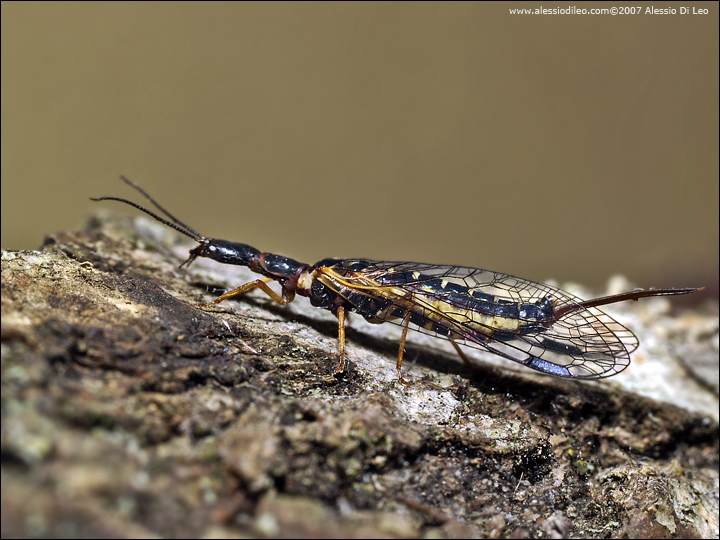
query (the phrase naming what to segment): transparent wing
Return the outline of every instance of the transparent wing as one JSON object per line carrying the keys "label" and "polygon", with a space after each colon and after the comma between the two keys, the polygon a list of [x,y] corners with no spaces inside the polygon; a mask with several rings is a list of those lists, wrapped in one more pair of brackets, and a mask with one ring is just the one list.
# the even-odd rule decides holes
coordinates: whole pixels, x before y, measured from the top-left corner
{"label": "transparent wing", "polygon": [[[560,377],[589,379],[609,377],[622,371],[629,365],[630,355],[638,346],[638,340],[631,331],[597,308],[578,307],[582,300],[564,291],[546,284],[495,272],[473,268],[402,262],[385,262],[361,260],[344,260],[346,282],[352,285],[337,291],[370,321],[403,324],[403,317],[410,311],[410,327],[427,334],[454,341],[462,345],[487,350],[536,370]],[[573,309],[560,309],[569,306]]]}

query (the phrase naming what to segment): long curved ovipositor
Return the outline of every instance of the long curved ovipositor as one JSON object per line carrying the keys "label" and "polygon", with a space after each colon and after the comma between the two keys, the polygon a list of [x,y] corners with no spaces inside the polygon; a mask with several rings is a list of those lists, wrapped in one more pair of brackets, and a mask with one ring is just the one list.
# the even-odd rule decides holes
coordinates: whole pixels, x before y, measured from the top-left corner
{"label": "long curved ovipositor", "polygon": [[[372,323],[392,322],[403,327],[396,368],[400,382],[406,383],[401,372],[405,340],[410,324],[416,330],[451,341],[465,362],[470,363],[458,345],[486,350],[535,370],[559,377],[582,379],[599,379],[617,374],[629,365],[630,355],[638,346],[638,340],[631,331],[600,310],[599,306],[648,297],[690,294],[702,288],[656,289],[639,290],[585,301],[553,286],[501,273],[476,268],[404,262],[386,262],[361,259],[324,259],[311,266],[283,256],[264,252],[245,244],[206,237],[173,216],[140,187],[123,176],[123,181],[141,193],[165,218],[129,200],[116,197],[99,197],[92,201],[115,200],[134,207],[199,243],[180,266],[188,265],[201,256],[223,263],[245,266],[265,277],[238,287],[199,307],[204,309],[256,288],[261,290],[281,305],[291,302],[297,294],[308,297],[312,305],[329,310],[337,316],[339,324],[339,362],[333,374],[345,371],[345,312],[356,312]],[[280,296],[267,285],[268,281],[277,281],[283,290]]]}

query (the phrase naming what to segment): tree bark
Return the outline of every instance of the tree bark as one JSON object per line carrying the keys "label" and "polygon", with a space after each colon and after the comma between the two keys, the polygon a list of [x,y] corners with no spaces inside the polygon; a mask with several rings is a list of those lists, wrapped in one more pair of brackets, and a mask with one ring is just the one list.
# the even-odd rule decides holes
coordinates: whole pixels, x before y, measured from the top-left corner
{"label": "tree bark", "polygon": [[[716,379],[699,380],[692,365],[703,356],[716,368],[717,312],[710,307],[676,315],[652,299],[622,306],[624,321],[649,345],[632,360],[644,364],[663,351],[676,351],[661,362],[676,364],[669,397],[642,395],[651,377],[622,374],[598,383],[554,379],[485,355],[472,355],[478,367],[470,372],[437,340],[410,334],[405,358],[409,388],[398,383],[394,367],[399,333],[392,325],[360,325],[355,317],[348,332],[349,370],[333,377],[337,360],[337,324],[331,315],[302,301],[281,308],[258,292],[204,311],[194,305],[257,277],[248,270],[199,260],[186,270],[177,267],[187,256],[188,244],[178,244],[177,234],[147,219],[95,219],[85,231],[51,235],[40,252],[2,252],[2,536],[252,536],[326,538],[377,537],[718,537],[718,436]],[[638,385],[622,386],[625,376]]]}

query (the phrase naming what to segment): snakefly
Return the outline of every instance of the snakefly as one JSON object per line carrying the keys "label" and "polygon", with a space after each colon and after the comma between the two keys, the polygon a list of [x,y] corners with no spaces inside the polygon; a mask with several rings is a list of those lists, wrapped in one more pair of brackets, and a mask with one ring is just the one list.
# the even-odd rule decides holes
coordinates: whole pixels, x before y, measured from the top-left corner
{"label": "snakefly", "polygon": [[[535,370],[558,377],[581,379],[599,379],[617,374],[629,365],[630,355],[640,344],[631,331],[600,310],[599,306],[647,297],[689,294],[702,289],[695,288],[639,290],[585,301],[553,286],[496,272],[466,267],[400,262],[384,262],[361,259],[324,259],[311,266],[286,257],[264,252],[245,244],[205,237],[173,216],[136,184],[121,176],[123,181],[141,193],[166,219],[131,201],[115,197],[103,197],[91,200],[115,200],[132,206],[199,243],[180,266],[191,264],[197,257],[206,257],[221,263],[245,266],[264,277],[226,292],[210,303],[197,305],[204,309],[251,290],[260,289],[281,306],[291,302],[297,294],[308,297],[312,305],[329,310],[337,317],[339,326],[339,363],[332,374],[342,373],[345,368],[345,321],[347,312],[356,312],[372,323],[392,322],[403,327],[396,367],[400,381],[406,385],[401,369],[408,326],[430,335],[449,340],[468,366],[469,361],[458,345],[463,345],[491,352]],[[283,290],[280,296],[267,285],[271,281],[277,281]]]}

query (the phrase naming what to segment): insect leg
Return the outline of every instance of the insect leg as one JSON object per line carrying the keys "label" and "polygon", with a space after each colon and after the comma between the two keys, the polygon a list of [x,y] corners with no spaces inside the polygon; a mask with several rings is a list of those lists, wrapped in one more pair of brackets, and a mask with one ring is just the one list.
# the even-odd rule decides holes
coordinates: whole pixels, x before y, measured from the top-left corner
{"label": "insect leg", "polygon": [[333,376],[343,372],[346,364],[345,359],[345,309],[342,305],[337,307],[338,327],[339,355],[340,359],[339,363],[333,372]]}
{"label": "insect leg", "polygon": [[474,368],[472,364],[467,356],[456,342],[454,339],[450,338],[450,341],[453,346],[463,361],[467,368],[473,370]]}
{"label": "insect leg", "polygon": [[402,363],[404,352],[405,345],[409,322],[410,322],[411,312],[408,310],[403,320],[403,328],[396,367],[398,374],[398,381],[407,386],[410,386],[410,383],[403,378],[401,370]]}
{"label": "insect leg", "polygon": [[268,286],[267,283],[271,279],[266,279],[264,280],[256,280],[245,284],[237,288],[227,292],[217,298],[213,301],[208,303],[197,304],[197,307],[202,308],[206,308],[220,303],[228,299],[242,294],[252,289],[259,288],[280,305],[286,305],[294,299],[294,291],[288,291],[283,288],[283,296],[279,295]]}

